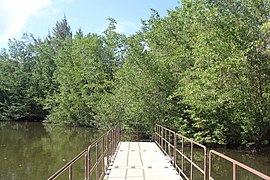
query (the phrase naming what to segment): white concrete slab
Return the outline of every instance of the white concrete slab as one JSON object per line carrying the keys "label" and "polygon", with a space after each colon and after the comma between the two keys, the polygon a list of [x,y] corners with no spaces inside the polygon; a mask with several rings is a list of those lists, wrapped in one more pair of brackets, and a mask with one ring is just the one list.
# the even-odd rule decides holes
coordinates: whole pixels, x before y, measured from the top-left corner
{"label": "white concrete slab", "polygon": [[164,155],[157,145],[153,142],[120,142],[116,151],[113,163],[110,167],[105,178],[107,180],[183,180],[174,168],[170,163],[168,158]]}

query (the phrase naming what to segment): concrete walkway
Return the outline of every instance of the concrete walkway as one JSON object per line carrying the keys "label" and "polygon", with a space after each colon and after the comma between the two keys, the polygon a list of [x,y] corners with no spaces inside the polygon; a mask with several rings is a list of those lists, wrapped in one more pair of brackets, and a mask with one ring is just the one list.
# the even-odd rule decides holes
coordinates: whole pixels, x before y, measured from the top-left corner
{"label": "concrete walkway", "polygon": [[168,158],[163,154],[157,145],[153,142],[120,142],[116,151],[113,163],[109,168],[108,172],[106,174],[105,179],[110,180],[183,180],[174,168],[170,163]]}

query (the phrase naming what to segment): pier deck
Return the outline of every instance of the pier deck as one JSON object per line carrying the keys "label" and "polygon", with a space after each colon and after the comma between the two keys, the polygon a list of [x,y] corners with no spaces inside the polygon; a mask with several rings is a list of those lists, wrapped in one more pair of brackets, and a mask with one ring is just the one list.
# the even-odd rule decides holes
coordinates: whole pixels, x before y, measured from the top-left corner
{"label": "pier deck", "polygon": [[113,162],[108,169],[105,178],[107,180],[164,180],[168,179],[173,180],[182,180],[181,176],[179,175],[170,162],[170,159],[164,155],[157,145],[153,142],[120,142],[117,148]]}

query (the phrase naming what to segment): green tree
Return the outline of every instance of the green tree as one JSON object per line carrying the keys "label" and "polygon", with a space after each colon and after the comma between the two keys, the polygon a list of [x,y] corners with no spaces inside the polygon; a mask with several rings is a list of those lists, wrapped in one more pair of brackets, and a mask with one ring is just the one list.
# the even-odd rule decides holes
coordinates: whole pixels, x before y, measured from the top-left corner
{"label": "green tree", "polygon": [[64,17],[62,20],[58,21],[57,21],[56,25],[53,29],[53,32],[52,32],[54,36],[55,37],[61,40],[63,40],[69,37],[69,38],[72,37],[72,34],[70,26],[67,21],[65,14]]}
{"label": "green tree", "polygon": [[64,42],[62,47],[57,54],[56,61],[57,68],[54,74],[56,81],[59,85],[58,89],[48,98],[49,105],[51,109],[50,114],[47,119],[47,121],[55,123],[77,125],[93,125],[95,113],[94,108],[102,95],[108,88],[110,84],[110,73],[106,72],[107,66],[107,57],[106,50],[101,37],[94,34],[89,34],[84,37],[80,33],[75,36],[75,39],[67,38]]}
{"label": "green tree", "polygon": [[[183,4],[182,14],[183,18],[187,16],[190,23],[184,29],[185,34],[193,34],[194,41],[188,43],[192,53],[189,58],[193,60],[191,68],[184,72],[183,77],[180,81],[179,89],[174,94],[183,98],[183,102],[191,108],[187,111],[192,118],[191,126],[195,139],[204,142],[211,142],[223,144],[238,144],[240,143],[248,145],[264,143],[268,142],[267,137],[269,130],[268,103],[263,94],[268,94],[267,90],[268,82],[266,73],[268,68],[265,59],[270,58],[264,53],[260,52],[256,42],[261,41],[260,27],[268,20],[269,5],[263,1],[239,1],[235,2],[229,1],[216,1],[212,3],[192,1],[188,1]],[[184,39],[186,36],[181,36],[177,39]]]}
{"label": "green tree", "polygon": [[40,92],[37,88],[33,74],[36,63],[36,52],[34,49],[34,42],[32,42],[32,38],[28,35],[24,35],[24,41],[12,40],[9,41],[9,46],[8,51],[4,53],[1,57],[1,66],[0,64],[1,72],[1,89],[2,93],[1,104],[3,105],[1,109],[1,120],[42,120],[44,117],[44,115],[41,104],[36,100]]}

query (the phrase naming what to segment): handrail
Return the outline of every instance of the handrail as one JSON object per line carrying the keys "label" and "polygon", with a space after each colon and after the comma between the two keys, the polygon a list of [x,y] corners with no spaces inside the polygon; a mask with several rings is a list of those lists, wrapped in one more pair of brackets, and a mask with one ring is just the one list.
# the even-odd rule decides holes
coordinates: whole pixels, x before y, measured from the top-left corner
{"label": "handrail", "polygon": [[[186,178],[188,179],[187,175],[184,172],[184,160],[187,160],[190,164],[190,177],[189,179],[193,180],[193,167],[194,167],[203,175],[203,179],[206,180],[207,174],[207,167],[206,169],[207,163],[207,158],[206,160],[207,155],[207,151],[205,146],[194,141],[188,138],[177,133],[176,132],[177,140],[178,142],[178,137],[180,137],[181,141],[181,151],[177,149],[176,148],[177,153],[181,155],[181,169],[176,163],[176,168],[182,171],[182,175]],[[203,157],[203,167],[199,167],[194,161],[194,145],[196,145],[203,150],[203,154],[201,154]],[[185,141],[188,141],[190,145],[190,158],[189,158],[185,155],[184,150]]]}
{"label": "handrail", "polygon": [[232,171],[233,180],[236,180],[237,170],[237,166],[238,166],[242,168],[259,177],[266,180],[270,180],[270,176],[268,176],[250,167],[227,156],[216,151],[212,150],[210,150],[209,153],[209,180],[214,180],[214,178],[212,176],[212,154],[220,157],[227,161],[231,162],[233,166],[233,173]]}
{"label": "handrail", "polygon": [[[160,148],[164,154],[168,156],[172,164],[180,175],[187,179],[192,180],[194,175],[193,170],[195,168],[202,175],[204,180],[206,180],[207,176],[207,168],[206,159],[207,161],[206,147],[203,145],[198,143],[193,140],[179,134],[167,128],[161,126],[157,124],[155,127],[155,142]],[[80,159],[85,155],[85,180],[102,180],[105,176],[107,170],[113,161],[115,154],[117,148],[120,141],[121,129],[119,124],[105,133],[85,149],[50,177],[49,176],[48,180],[53,180],[60,176],[60,175],[68,170],[69,180],[73,180],[73,165]],[[212,177],[213,172],[213,162],[212,158],[214,155],[224,159],[232,163],[233,173],[232,171],[233,180],[236,180],[237,170],[237,166],[261,178],[266,180],[270,180],[270,177],[233,159],[213,150],[209,150],[209,180],[214,180],[214,177]],[[203,150],[203,167],[200,167],[194,160],[194,149],[194,145],[202,150]],[[185,169],[186,167],[184,163],[186,160],[190,165],[190,170],[188,175]],[[190,149],[190,154],[188,157],[185,149],[187,142]]]}
{"label": "handrail", "polygon": [[60,176],[65,170],[69,169],[69,179],[72,180],[73,176],[72,175],[72,169],[73,169],[72,167],[74,163],[78,160],[84,155],[86,155],[86,150],[84,150],[80,153],[65,165],[50,177],[49,176],[48,180],[53,180]]}
{"label": "handrail", "polygon": [[[173,165],[181,175],[188,179],[192,180],[193,178],[193,167],[194,167],[203,175],[203,179],[206,180],[207,173],[206,164],[206,147],[194,141],[175,132],[169,129],[157,124],[155,127],[155,141],[156,143],[166,155],[170,158]],[[201,148],[202,148],[203,152],[203,167],[199,167],[194,161],[194,145],[196,145]],[[184,150],[185,145],[185,141],[187,141],[190,145],[190,158],[185,155]],[[190,172],[189,176],[185,173],[184,168],[184,161],[187,160],[190,164]],[[181,156],[181,169],[177,160],[179,155]],[[178,149],[179,145],[178,142],[181,142],[181,150]]]}
{"label": "handrail", "polygon": [[[170,158],[171,162],[180,175],[187,179],[191,180],[196,178],[193,178],[193,168],[195,168],[203,175],[203,179],[206,180],[207,176],[207,150],[205,146],[196,142],[193,140],[179,134],[167,128],[160,125],[156,124],[155,129],[155,141],[162,151],[166,155]],[[248,166],[214,150],[209,150],[209,172],[208,176],[209,180],[215,180],[212,176],[213,172],[212,157],[213,155],[218,156],[223,159],[232,163],[232,170],[233,168],[232,176],[232,180],[236,180],[237,171],[237,167],[240,167],[245,170],[261,178],[266,180],[270,180],[270,176],[268,176]],[[203,150],[203,168],[198,165],[194,162],[194,144]],[[184,161],[187,160],[190,164],[190,172],[189,176],[185,173]],[[184,151],[185,147],[185,142],[188,142],[190,147],[190,157],[186,156]],[[181,158],[181,168],[178,162],[179,154]],[[181,150],[178,150],[180,146]]]}
{"label": "handrail", "polygon": [[149,132],[147,128],[147,131],[146,129],[148,125],[149,124],[139,123],[137,122],[133,123],[133,122],[122,126],[121,129],[121,141],[153,141],[153,136],[152,138],[153,132]]}
{"label": "handrail", "polygon": [[[87,171],[88,171],[87,177],[88,179],[92,179],[101,180],[105,175],[106,171],[113,159],[113,156],[118,144],[120,140],[120,127],[119,125],[114,128],[110,130],[93,143],[89,146],[87,151],[89,156],[88,157],[88,167]],[[94,164],[92,161],[92,155],[94,155]]]}
{"label": "handrail", "polygon": [[[102,180],[105,175],[106,171],[113,159],[113,156],[116,149],[120,140],[120,125],[117,125],[105,133],[99,138],[90,145],[89,144],[88,148],[84,150],[71,160],[55,173],[47,179],[50,180],[54,180],[62,174],[68,169],[69,178],[67,179],[72,180],[73,178],[73,166],[84,154],[85,158],[85,180],[93,180],[91,179]],[[93,175],[94,171],[96,173]]]}

